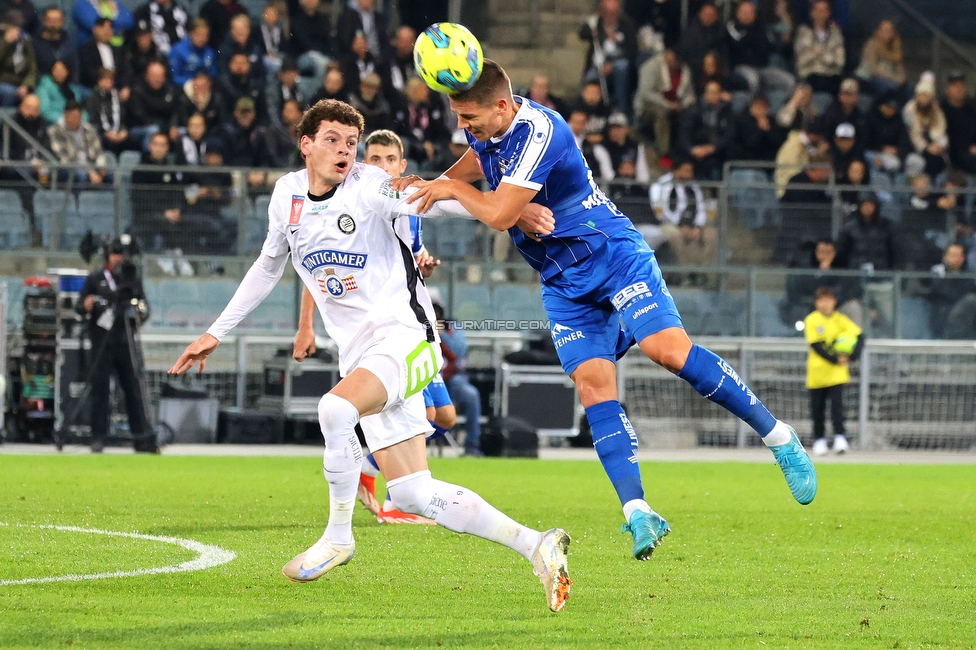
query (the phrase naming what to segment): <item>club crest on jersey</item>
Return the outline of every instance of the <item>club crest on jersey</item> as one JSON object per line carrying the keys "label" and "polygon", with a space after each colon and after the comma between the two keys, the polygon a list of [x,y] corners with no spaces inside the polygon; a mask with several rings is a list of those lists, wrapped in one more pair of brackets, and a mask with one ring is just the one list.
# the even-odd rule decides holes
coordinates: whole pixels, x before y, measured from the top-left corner
{"label": "club crest on jersey", "polygon": [[341,298],[350,291],[358,289],[358,285],[353,275],[343,277],[339,277],[333,268],[326,268],[324,277],[317,280],[321,290],[335,298]]}
{"label": "club crest on jersey", "polygon": [[498,165],[499,169],[503,175],[507,172],[510,167],[511,167],[512,161],[498,156]]}
{"label": "club crest on jersey", "polygon": [[356,229],[356,225],[354,219],[348,214],[342,214],[338,219],[338,227],[341,232],[348,235],[353,233]]}
{"label": "club crest on jersey", "polygon": [[302,195],[293,195],[292,198],[290,215],[289,220],[289,225],[295,225],[299,224],[304,204],[305,197]]}
{"label": "club crest on jersey", "polygon": [[310,273],[324,266],[337,266],[358,269],[364,269],[367,263],[368,257],[367,253],[321,249],[307,254],[302,260],[302,266]]}

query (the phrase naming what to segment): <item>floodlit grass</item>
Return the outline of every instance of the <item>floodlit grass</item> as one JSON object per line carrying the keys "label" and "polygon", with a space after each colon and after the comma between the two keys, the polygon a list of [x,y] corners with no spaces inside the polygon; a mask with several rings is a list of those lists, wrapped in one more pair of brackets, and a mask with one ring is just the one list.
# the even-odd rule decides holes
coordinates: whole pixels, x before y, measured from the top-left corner
{"label": "floodlit grass", "polygon": [[167,648],[407,648],[426,647],[565,648],[739,647],[870,648],[974,647],[976,643],[976,470],[970,466],[821,466],[819,496],[810,507],[796,505],[773,464],[646,463],[642,466],[651,504],[669,520],[674,530],[648,563],[630,559],[630,536],[618,533],[623,517],[598,463],[487,459],[432,460],[435,476],[469,486],[520,521],[542,528],[562,526],[574,536],[569,563],[575,584],[572,599],[560,615],[546,610],[542,589],[526,561],[505,548],[433,527],[377,525],[361,508],[356,515],[357,557],[317,583],[291,584],[279,573],[282,565],[317,539],[327,518],[327,489],[316,458],[86,457],[0,456],[0,523],[0,580],[167,566],[193,558],[185,549],[156,542],[32,528],[27,525],[54,524],[187,538],[237,552],[235,561],[206,571],[75,582],[0,586],[0,647]]}

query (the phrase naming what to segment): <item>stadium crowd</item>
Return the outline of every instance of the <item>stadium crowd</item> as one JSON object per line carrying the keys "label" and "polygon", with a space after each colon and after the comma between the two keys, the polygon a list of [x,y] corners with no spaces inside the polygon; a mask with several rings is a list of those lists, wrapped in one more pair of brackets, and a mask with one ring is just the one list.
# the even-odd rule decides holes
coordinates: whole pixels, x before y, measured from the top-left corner
{"label": "stadium crowd", "polygon": [[[700,266],[719,262],[711,189],[698,182],[720,180],[727,161],[753,161],[733,168],[731,206],[739,227],[755,230],[771,225],[779,231],[770,256],[775,263],[805,266],[839,202],[846,215],[832,268],[879,270],[946,268],[951,244],[963,247],[962,271],[976,267],[976,219],[958,194],[976,172],[976,110],[963,73],[950,72],[942,89],[931,72],[909,80],[901,38],[892,20],[882,20],[857,53],[848,44],[848,0],[737,0],[717,6],[708,0],[690,0],[691,18],[682,30],[679,1],[597,0],[595,13],[582,22],[578,35],[588,48],[578,96],[567,101],[553,94],[546,76],[537,76],[523,94],[565,116],[597,180],[611,184],[611,197],[622,205],[651,204],[640,229],[664,261]],[[0,2],[0,106],[16,107],[14,122],[68,165],[81,164],[74,181],[96,187],[112,180],[106,153],[139,152],[143,164],[289,168],[299,164],[295,130],[304,108],[325,97],[347,100],[365,116],[367,132],[389,127],[403,138],[410,171],[442,172],[465,150],[444,96],[431,92],[413,70],[412,48],[418,29],[447,17],[444,0],[401,0],[398,27],[370,0],[342,0],[335,24],[318,0],[271,0],[252,15],[236,0],[208,0],[194,17],[178,0],[152,0],[132,11],[114,0],[76,0],[69,18],[55,5],[36,12],[30,0]],[[230,200],[229,176],[140,172],[132,180],[144,185],[194,186],[191,211],[216,216]],[[196,221],[181,218],[188,202],[160,199],[143,226],[157,237],[176,239]],[[24,139],[12,134],[9,159],[34,161],[32,166],[0,169],[0,180],[22,180],[26,173],[45,182],[43,165]],[[244,176],[255,193],[267,193],[274,178],[251,172]],[[737,190],[735,183],[776,183],[776,192]],[[687,281],[706,287],[712,278],[700,273]],[[844,190],[823,188],[830,179]]]}

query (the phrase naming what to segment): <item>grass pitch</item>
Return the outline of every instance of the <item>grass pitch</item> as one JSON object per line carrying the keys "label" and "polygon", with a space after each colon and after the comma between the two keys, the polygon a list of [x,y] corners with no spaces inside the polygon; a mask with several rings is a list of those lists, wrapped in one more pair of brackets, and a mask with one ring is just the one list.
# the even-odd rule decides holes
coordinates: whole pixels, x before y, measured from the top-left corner
{"label": "grass pitch", "polygon": [[976,648],[976,469],[970,466],[820,466],[820,494],[810,507],[794,503],[777,468],[771,464],[646,463],[642,466],[650,503],[670,521],[673,530],[648,563],[630,558],[630,536],[618,533],[623,516],[599,463],[485,459],[431,460],[435,476],[469,486],[519,521],[541,528],[560,526],[571,532],[570,566],[574,582],[573,597],[562,613],[550,614],[529,563],[506,548],[434,527],[377,524],[360,508],[355,519],[357,558],[313,584],[291,584],[279,574],[281,565],[317,539],[327,518],[327,491],[318,459],[94,456],[52,457],[0,456],[0,537],[0,580],[161,567],[193,559],[194,553],[170,544],[22,526],[51,524],[187,538],[237,552],[235,561],[205,571],[84,581],[0,586],[0,648],[405,648],[430,647],[563,648],[737,647]]}

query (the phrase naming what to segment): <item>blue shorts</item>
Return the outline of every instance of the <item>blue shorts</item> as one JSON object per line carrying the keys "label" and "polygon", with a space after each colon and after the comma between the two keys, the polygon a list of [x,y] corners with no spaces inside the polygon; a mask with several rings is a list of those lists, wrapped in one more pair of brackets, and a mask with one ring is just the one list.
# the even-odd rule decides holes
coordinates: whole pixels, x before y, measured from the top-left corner
{"label": "blue shorts", "polygon": [[430,383],[424,388],[423,393],[426,407],[431,407],[438,408],[452,404],[445,382],[439,372]]}
{"label": "blue shorts", "polygon": [[653,252],[636,229],[629,228],[612,236],[603,247],[582,262],[563,271],[543,284],[542,292],[543,302],[549,318],[552,336],[563,369],[570,376],[583,361],[598,358],[615,362],[633,345],[650,335],[671,327],[682,327],[681,319],[665,283]]}

